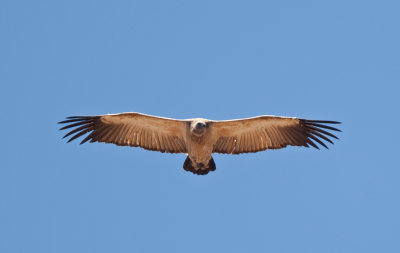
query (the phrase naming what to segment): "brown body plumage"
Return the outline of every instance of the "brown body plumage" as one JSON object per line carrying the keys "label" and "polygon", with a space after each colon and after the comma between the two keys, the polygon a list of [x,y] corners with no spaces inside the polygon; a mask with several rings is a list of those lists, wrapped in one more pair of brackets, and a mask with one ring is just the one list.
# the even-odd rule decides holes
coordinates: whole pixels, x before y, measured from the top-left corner
{"label": "brown body plumage", "polygon": [[308,120],[288,117],[264,116],[243,119],[223,121],[216,121],[199,118],[195,119],[179,120],[152,116],[135,112],[127,113],[102,115],[98,116],[74,116],[58,123],[68,124],[60,129],[75,128],[64,136],[64,138],[72,135],[69,142],[89,132],[89,135],[80,142],[99,142],[112,143],[123,146],[141,147],[149,150],[172,153],[187,153],[188,156],[184,163],[184,169],[200,175],[206,174],[210,171],[215,170],[215,164],[211,153],[237,154],[262,151],[268,149],[280,149],[289,145],[296,146],[313,147],[318,149],[317,143],[327,148],[323,141],[333,143],[328,137],[338,138],[331,133],[325,130],[340,131],[339,129],[330,126],[327,124],[339,124],[335,121],[326,121]]}

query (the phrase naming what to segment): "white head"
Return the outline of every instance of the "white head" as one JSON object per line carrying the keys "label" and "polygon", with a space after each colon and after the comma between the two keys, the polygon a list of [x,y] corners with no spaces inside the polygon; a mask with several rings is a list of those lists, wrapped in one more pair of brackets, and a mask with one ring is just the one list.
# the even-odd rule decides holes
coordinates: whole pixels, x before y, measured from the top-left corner
{"label": "white head", "polygon": [[191,129],[192,134],[198,137],[203,136],[206,131],[209,125],[207,121],[202,119],[196,119],[191,122],[190,131]]}

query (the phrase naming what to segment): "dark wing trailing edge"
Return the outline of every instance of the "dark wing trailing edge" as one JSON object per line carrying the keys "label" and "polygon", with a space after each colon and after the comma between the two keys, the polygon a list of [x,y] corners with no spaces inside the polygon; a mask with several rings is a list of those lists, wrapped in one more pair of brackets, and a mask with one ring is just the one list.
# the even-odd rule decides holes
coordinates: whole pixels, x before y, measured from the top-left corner
{"label": "dark wing trailing edge", "polygon": [[58,123],[67,125],[59,129],[62,130],[73,128],[62,138],[70,137],[69,142],[87,133],[90,133],[80,142],[82,144],[88,141],[93,142],[98,142],[111,143],[122,146],[141,147],[150,150],[173,153],[183,153],[188,152],[183,137],[183,133],[186,126],[186,121],[158,117],[137,113],[122,113],[120,114],[113,114],[97,116],[77,116],[67,117],[67,119]]}
{"label": "dark wing trailing edge", "polygon": [[307,147],[311,146],[319,150],[317,143],[326,148],[328,148],[324,141],[334,144],[330,138],[339,139],[329,131],[341,131],[328,124],[341,124],[336,121],[312,120],[285,117],[269,116],[261,116],[252,118],[226,121],[219,121],[213,122],[219,137],[214,148],[214,152],[229,154],[236,154],[262,151],[268,149],[278,149],[283,148],[289,145],[294,146],[302,146]]}

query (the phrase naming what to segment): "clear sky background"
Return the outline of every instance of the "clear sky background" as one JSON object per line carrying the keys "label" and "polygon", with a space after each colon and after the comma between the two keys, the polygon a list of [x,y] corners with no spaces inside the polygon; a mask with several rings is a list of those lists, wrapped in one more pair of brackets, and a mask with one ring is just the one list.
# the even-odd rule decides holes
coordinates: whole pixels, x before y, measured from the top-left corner
{"label": "clear sky background", "polygon": [[[2,0],[0,4],[0,183],[0,252],[246,252],[400,252],[400,177],[399,155],[400,14],[399,1],[153,1],[28,1]],[[92,115],[133,111],[173,118],[203,117],[217,120],[248,117],[266,114],[342,121],[340,138],[328,151],[294,147],[245,155],[213,155],[218,169],[206,176],[196,176],[181,169],[186,155],[160,153],[99,143],[79,145],[77,141],[66,144],[56,122],[72,115]]]}

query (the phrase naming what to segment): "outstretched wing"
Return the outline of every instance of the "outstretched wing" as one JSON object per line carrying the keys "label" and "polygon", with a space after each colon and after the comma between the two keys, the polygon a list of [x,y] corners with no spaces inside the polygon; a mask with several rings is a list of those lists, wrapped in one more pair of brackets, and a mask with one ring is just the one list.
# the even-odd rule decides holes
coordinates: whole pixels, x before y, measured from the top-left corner
{"label": "outstretched wing", "polygon": [[327,124],[338,124],[341,122],[331,121],[309,120],[295,118],[271,116],[261,116],[252,118],[224,121],[216,121],[212,123],[218,139],[212,152],[230,154],[236,154],[262,151],[268,149],[279,149],[288,146],[286,145],[312,147],[319,149],[314,141],[328,149],[324,141],[334,144],[329,138],[333,138],[338,139],[335,135],[325,130],[340,131],[339,129],[330,126]]}
{"label": "outstretched wing", "polygon": [[96,116],[77,116],[69,117],[65,120],[58,123],[63,124],[68,124],[60,129],[61,130],[72,128],[63,138],[73,135],[68,141],[69,142],[89,132],[87,137],[82,140],[81,145],[87,141],[94,142],[98,142],[113,143],[122,146],[126,146],[141,147],[145,149],[163,152],[174,153],[186,153],[187,149],[183,137],[186,125],[186,121],[158,117],[137,113],[123,113],[119,114],[112,114]]}

